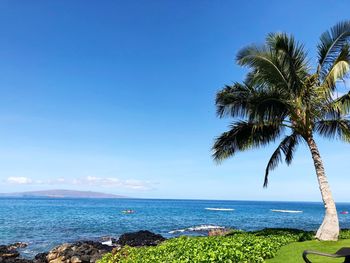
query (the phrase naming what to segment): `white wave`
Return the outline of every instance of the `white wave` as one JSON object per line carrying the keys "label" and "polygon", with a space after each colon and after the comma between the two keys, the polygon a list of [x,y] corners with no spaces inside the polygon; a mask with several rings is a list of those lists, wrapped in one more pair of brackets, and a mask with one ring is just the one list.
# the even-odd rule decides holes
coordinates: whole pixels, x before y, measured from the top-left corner
{"label": "white wave", "polygon": [[272,212],[288,213],[301,213],[304,211],[298,210],[285,210],[275,209],[271,209]]}
{"label": "white wave", "polygon": [[112,246],[113,244],[112,239],[111,239],[107,241],[101,242],[103,245]]}
{"label": "white wave", "polygon": [[205,208],[206,210],[215,211],[232,211],[235,209],[229,208]]}
{"label": "white wave", "polygon": [[199,225],[201,226],[196,226],[183,229],[175,230],[168,232],[170,234],[180,233],[187,232],[206,231],[208,231],[214,229],[224,229],[225,227],[213,225]]}

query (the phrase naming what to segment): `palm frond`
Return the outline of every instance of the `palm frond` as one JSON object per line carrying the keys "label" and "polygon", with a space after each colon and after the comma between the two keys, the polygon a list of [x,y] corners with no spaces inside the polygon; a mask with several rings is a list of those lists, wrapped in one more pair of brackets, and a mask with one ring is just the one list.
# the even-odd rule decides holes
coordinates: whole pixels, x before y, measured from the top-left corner
{"label": "palm frond", "polygon": [[341,50],[338,56],[334,61],[327,71],[327,73],[324,77],[323,82],[321,85],[321,87],[325,93],[329,95],[335,90],[336,86],[336,82],[343,79],[349,71],[350,67],[350,52],[349,45],[345,44]]}
{"label": "palm frond", "polygon": [[288,88],[288,81],[285,76],[283,70],[279,65],[277,57],[265,46],[261,46],[251,45],[239,51],[236,57],[237,63],[242,66],[247,66],[252,69],[252,72],[254,72],[254,83],[261,85],[267,84],[270,86]]}
{"label": "palm frond", "polygon": [[221,118],[226,116],[235,117],[244,117],[248,114],[249,110],[249,100],[253,92],[254,94],[254,89],[247,85],[238,83],[235,83],[231,86],[226,85],[224,89],[217,93],[216,100],[217,115]]}
{"label": "palm frond", "polygon": [[332,120],[322,120],[315,123],[315,131],[319,133],[321,135],[329,139],[331,138],[335,138],[340,139],[347,142],[350,142],[350,120],[344,119],[336,119]]}
{"label": "palm frond", "polygon": [[315,119],[316,121],[331,120],[336,120],[341,118],[342,117],[342,113],[341,112],[338,108],[338,106],[334,106],[333,103],[334,102],[331,102],[327,104],[317,113],[316,114]]}
{"label": "palm frond", "polygon": [[266,123],[252,122],[240,121],[234,123],[230,126],[230,130],[220,135],[215,141],[213,148],[213,156],[215,161],[219,162],[232,156],[238,151],[243,151],[254,147],[255,148],[265,145],[275,140],[279,136],[283,129],[279,123]]}
{"label": "palm frond", "polygon": [[288,99],[286,98],[285,94],[274,90],[270,91],[261,90],[254,93],[250,100],[250,105],[249,120],[254,121],[254,120],[267,121],[282,121],[288,115],[289,109]]}
{"label": "palm frond", "polygon": [[269,172],[276,168],[278,165],[282,160],[282,156],[281,145],[282,144],[284,140],[283,139],[282,143],[279,145],[270,158],[270,159],[265,170],[265,174],[263,186],[264,187],[266,188],[268,184],[269,178]]}
{"label": "palm frond", "polygon": [[274,152],[271,157],[267,165],[265,172],[264,182],[263,186],[267,188],[269,176],[269,172],[276,168],[281,161],[282,163],[282,152],[285,156],[285,160],[288,166],[289,165],[290,165],[292,161],[294,152],[299,141],[299,135],[296,133],[294,133],[290,135],[285,137]]}
{"label": "palm frond", "polygon": [[337,98],[333,98],[334,94],[331,99],[327,98],[322,99],[324,102],[318,111],[318,115],[314,117],[317,121],[328,120],[337,120],[345,117],[349,115],[350,113],[350,92],[347,93]]}
{"label": "palm frond", "polygon": [[288,95],[277,90],[271,90],[259,89],[245,84],[235,83],[231,86],[227,86],[217,94],[216,99],[217,114],[221,118],[226,116],[233,117],[247,118],[252,121],[258,120],[263,121],[273,121],[277,119],[282,120],[285,118],[288,112]]}
{"label": "palm frond", "polygon": [[344,45],[349,42],[350,36],[350,21],[343,21],[333,26],[330,30],[323,33],[320,38],[320,42],[317,47],[318,49],[319,62],[318,71],[322,77],[326,76],[330,65],[334,64],[335,59],[336,60]]}
{"label": "palm frond", "polygon": [[308,56],[304,50],[304,46],[298,43],[294,38],[294,37],[285,33],[270,33],[267,38],[267,43],[277,54],[279,58],[281,65],[284,69],[285,74],[287,77],[290,86],[294,92],[300,91],[302,87],[302,81],[308,74],[308,70],[306,58]]}
{"label": "palm frond", "polygon": [[329,107],[330,107],[338,112],[343,115],[348,115],[350,112],[350,92],[347,93],[332,101],[329,105]]}

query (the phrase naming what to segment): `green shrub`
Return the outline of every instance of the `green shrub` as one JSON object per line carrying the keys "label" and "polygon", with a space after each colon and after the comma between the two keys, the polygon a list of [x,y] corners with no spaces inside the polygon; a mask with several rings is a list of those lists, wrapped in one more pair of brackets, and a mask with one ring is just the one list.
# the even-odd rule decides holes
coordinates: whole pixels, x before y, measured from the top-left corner
{"label": "green shrub", "polygon": [[245,233],[243,230],[235,229],[231,229],[228,233],[227,232],[225,236],[233,236],[233,235]]}
{"label": "green shrub", "polygon": [[285,235],[276,235],[260,236],[253,233],[235,232],[234,235],[226,236],[198,237],[181,237],[168,240],[155,247],[146,247],[138,248],[124,247],[114,255],[110,254],[105,255],[99,263],[152,263],[161,262],[174,263],[191,262],[195,263],[204,262],[226,262],[231,263],[240,262],[264,262],[264,259],[272,258],[280,247],[293,241],[297,241],[299,237],[293,234]]}
{"label": "green shrub", "polygon": [[[193,263],[204,263],[217,262],[238,263],[263,262],[267,259],[275,256],[280,247],[292,242],[311,240],[314,239],[315,232],[292,229],[277,229],[266,229],[250,232],[246,232],[238,230],[233,230],[225,236],[195,237],[182,237],[170,239],[155,247],[146,247],[136,248],[125,246],[115,254],[106,254],[98,263]],[[345,229],[340,232],[339,239],[350,239],[350,229]]]}
{"label": "green shrub", "polygon": [[296,238],[295,242],[296,241],[301,242],[305,241],[312,240],[314,239],[315,233],[312,231],[305,231],[297,229],[279,228],[267,228],[262,230],[251,232],[258,236],[271,236],[269,235],[287,236]]}
{"label": "green shrub", "polygon": [[343,229],[340,231],[339,238],[340,239],[350,239],[350,229]]}
{"label": "green shrub", "polygon": [[299,237],[298,241],[301,242],[307,241],[315,239],[315,233],[313,232],[304,232],[306,233],[302,233]]}

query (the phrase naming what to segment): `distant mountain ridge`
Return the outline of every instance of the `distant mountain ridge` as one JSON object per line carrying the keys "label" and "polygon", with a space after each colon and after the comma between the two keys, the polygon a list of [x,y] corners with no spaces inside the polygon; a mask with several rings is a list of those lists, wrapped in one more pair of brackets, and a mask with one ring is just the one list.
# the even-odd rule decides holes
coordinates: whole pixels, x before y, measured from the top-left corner
{"label": "distant mountain ridge", "polygon": [[87,191],[66,190],[64,189],[56,189],[52,190],[32,191],[23,192],[7,193],[0,193],[0,197],[38,197],[59,198],[112,198],[126,198],[125,196],[110,194],[97,192]]}

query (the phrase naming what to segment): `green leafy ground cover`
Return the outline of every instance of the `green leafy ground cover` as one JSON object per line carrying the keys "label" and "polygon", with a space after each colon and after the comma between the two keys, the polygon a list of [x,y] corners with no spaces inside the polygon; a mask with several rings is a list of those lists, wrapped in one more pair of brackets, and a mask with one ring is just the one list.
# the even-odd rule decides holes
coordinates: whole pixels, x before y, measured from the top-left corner
{"label": "green leafy ground cover", "polygon": [[[231,263],[258,262],[262,262],[275,257],[274,261],[268,261],[266,262],[299,262],[289,258],[301,259],[301,254],[304,249],[315,249],[327,252],[333,252],[344,243],[350,245],[350,240],[328,243],[319,242],[314,240],[305,242],[304,241],[313,239],[314,233],[297,230],[287,229],[266,229],[261,231],[251,232],[233,231],[226,236],[202,237],[182,237],[170,239],[155,247],[145,247],[137,248],[125,247],[115,254],[106,254],[99,263],[175,263],[224,262]],[[341,239],[350,237],[350,231],[342,231]],[[330,249],[324,251],[323,246],[330,247]]]}

